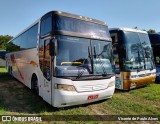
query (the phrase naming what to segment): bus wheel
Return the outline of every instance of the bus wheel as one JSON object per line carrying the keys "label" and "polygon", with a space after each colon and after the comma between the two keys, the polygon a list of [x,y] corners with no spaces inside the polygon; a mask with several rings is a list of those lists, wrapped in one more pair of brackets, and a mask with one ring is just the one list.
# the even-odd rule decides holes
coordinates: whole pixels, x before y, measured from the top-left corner
{"label": "bus wheel", "polygon": [[31,83],[32,85],[32,89],[35,93],[39,95],[39,89],[37,76],[34,74],[32,77]]}

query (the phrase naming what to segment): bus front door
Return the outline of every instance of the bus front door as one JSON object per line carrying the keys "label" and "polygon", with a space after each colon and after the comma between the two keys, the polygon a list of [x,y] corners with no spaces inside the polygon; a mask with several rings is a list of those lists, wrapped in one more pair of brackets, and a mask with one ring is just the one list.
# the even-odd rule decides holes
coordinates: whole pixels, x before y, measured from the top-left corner
{"label": "bus front door", "polygon": [[118,38],[118,34],[117,33],[113,33],[112,35],[111,33],[112,42],[113,58],[114,66],[113,66],[115,74],[116,74],[116,85],[115,83],[116,89],[122,89],[123,88],[122,84],[123,85],[121,76],[121,72],[120,68],[119,59],[120,58],[119,55],[119,47]]}
{"label": "bus front door", "polygon": [[52,86],[51,81],[51,66],[52,68],[51,64],[51,60],[50,62],[51,58],[49,52],[49,46],[50,38],[45,39],[47,38],[44,39],[42,40],[41,41],[43,45],[43,52],[42,52],[43,54],[41,58],[42,58],[41,61],[42,59],[41,71],[42,69],[43,77],[44,77],[42,82],[41,82],[43,93],[43,99],[50,104],[52,104],[51,101],[52,92],[51,87]]}

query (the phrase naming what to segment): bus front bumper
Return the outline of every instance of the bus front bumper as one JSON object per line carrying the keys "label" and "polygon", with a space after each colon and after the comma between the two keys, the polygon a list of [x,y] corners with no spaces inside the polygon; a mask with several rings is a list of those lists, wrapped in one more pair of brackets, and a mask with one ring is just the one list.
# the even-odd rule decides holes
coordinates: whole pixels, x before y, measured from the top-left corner
{"label": "bus front bumper", "polygon": [[111,98],[114,92],[115,88],[115,86],[111,86],[113,87],[110,87],[104,90],[89,92],[83,92],[79,93],[75,91],[67,91],[59,90],[55,89],[54,91],[54,95],[53,106],[58,108],[63,107],[71,106],[75,105],[86,104],[84,103],[89,103],[97,101],[106,99]]}
{"label": "bus front bumper", "polygon": [[128,90],[140,87],[153,83],[155,83],[156,76],[149,76],[141,78],[133,79],[124,80],[123,86],[123,90]]}

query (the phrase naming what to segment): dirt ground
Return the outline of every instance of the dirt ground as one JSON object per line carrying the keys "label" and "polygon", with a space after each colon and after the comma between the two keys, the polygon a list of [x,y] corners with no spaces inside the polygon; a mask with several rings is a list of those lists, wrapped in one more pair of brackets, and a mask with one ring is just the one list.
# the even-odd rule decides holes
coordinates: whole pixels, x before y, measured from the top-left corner
{"label": "dirt ground", "polygon": [[[4,112],[7,112],[7,114],[12,113],[10,114],[22,113],[20,114],[27,113],[31,113],[29,114],[35,113],[41,111],[40,109],[38,110],[36,110],[35,103],[33,102],[41,102],[38,105],[39,108],[39,105],[48,106],[42,99],[42,98],[38,96],[28,88],[20,82],[12,77],[11,77],[6,73],[7,74],[0,75],[0,109],[4,109]],[[33,105],[34,109],[32,107]]]}
{"label": "dirt ground", "polygon": [[[122,92],[118,91],[114,94],[112,98],[107,100],[97,102],[83,105],[69,107],[63,108],[55,108],[47,103],[40,97],[16,79],[9,76],[8,73],[2,73],[0,76],[0,115],[54,115],[106,115],[159,115],[160,111],[159,107],[160,105],[160,88],[159,84],[154,84],[128,92]],[[144,121],[140,123],[147,124],[152,123],[151,121],[149,122]],[[104,116],[100,116],[101,120],[105,120]],[[154,121],[153,124],[160,123]],[[116,122],[119,123],[124,123],[123,121],[121,122]],[[135,120],[133,123],[136,123]]]}

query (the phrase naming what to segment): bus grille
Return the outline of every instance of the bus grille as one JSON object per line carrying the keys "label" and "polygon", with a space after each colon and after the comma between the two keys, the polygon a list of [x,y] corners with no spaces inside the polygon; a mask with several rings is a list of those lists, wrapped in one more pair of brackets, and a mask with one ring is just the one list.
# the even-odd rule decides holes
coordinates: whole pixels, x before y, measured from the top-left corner
{"label": "bus grille", "polygon": [[145,74],[139,74],[141,75],[137,75],[140,77],[145,77]]}
{"label": "bus grille", "polygon": [[104,85],[100,84],[102,85],[98,84],[100,85],[89,86],[91,85],[81,86],[76,87],[77,91],[80,92],[88,92],[95,91],[102,90],[107,88],[107,85],[102,84]]}
{"label": "bus grille", "polygon": [[150,76],[151,74],[152,73],[147,73],[146,76]]}

